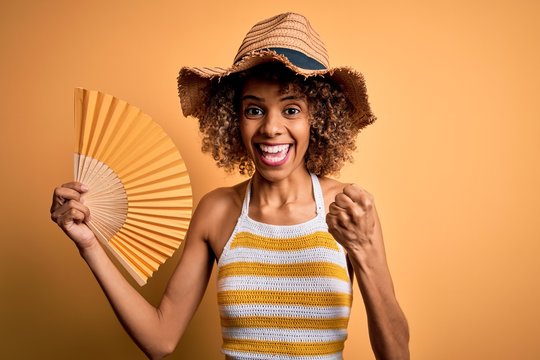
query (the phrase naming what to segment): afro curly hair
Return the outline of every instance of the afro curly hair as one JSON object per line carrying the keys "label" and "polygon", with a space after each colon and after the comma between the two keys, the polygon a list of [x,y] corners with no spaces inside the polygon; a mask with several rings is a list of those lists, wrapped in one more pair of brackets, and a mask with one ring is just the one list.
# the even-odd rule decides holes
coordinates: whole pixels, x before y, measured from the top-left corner
{"label": "afro curly hair", "polygon": [[228,172],[233,172],[237,169],[242,175],[252,175],[255,169],[252,161],[242,141],[239,122],[240,118],[240,98],[246,79],[256,78],[276,82],[280,85],[282,91],[287,91],[303,97],[307,100],[309,110],[310,138],[307,152],[304,160],[308,171],[318,176],[323,176],[337,173],[345,163],[352,161],[352,154],[356,147],[355,140],[360,131],[366,124],[358,121],[352,116],[351,105],[338,84],[331,82],[329,78],[320,75],[308,76],[298,75],[279,62],[272,62],[256,66],[243,72],[227,76],[213,81],[205,101],[207,109],[205,116],[199,119],[199,129],[202,135],[202,151],[211,154],[218,166],[223,168]]}

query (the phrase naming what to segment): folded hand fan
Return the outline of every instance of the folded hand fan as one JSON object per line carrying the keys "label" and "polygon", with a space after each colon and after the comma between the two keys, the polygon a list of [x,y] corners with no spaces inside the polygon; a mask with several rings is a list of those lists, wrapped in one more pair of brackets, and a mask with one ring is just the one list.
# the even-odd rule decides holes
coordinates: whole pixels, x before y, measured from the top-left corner
{"label": "folded hand fan", "polygon": [[87,224],[97,237],[119,261],[140,285],[144,285],[149,277],[169,258],[180,245],[187,231],[192,209],[192,195],[189,176],[183,160],[174,144],[161,127],[139,109],[110,95],[95,91],[77,88],[75,92],[75,118],[76,146],[74,160],[75,179],[88,187],[89,191],[83,195],[84,204],[90,209],[91,215]]}

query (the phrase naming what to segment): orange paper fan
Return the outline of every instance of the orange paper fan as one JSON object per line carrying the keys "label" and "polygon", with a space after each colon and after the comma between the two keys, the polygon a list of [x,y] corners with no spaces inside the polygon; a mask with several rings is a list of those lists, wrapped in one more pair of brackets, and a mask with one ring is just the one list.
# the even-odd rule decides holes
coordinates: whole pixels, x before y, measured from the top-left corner
{"label": "orange paper fan", "polygon": [[75,179],[91,189],[83,195],[84,204],[90,209],[91,216],[87,224],[97,237],[119,261],[140,285],[144,285],[161,264],[169,258],[180,245],[186,233],[192,213],[192,194],[189,176],[183,160],[174,144],[161,127],[139,109],[117,98],[100,92],[77,88],[75,92],[75,124],[76,144],[74,162]]}

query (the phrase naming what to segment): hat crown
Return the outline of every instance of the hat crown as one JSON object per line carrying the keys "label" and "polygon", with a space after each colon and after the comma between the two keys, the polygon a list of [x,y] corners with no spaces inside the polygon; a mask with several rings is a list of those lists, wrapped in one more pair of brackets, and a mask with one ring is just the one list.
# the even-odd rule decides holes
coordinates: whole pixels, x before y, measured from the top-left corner
{"label": "hat crown", "polygon": [[180,71],[178,78],[178,88],[184,116],[194,116],[202,120],[207,114],[207,101],[212,87],[219,86],[221,79],[271,61],[279,61],[299,76],[322,76],[326,77],[339,86],[352,105],[353,116],[356,120],[359,127],[363,127],[373,122],[375,118],[370,108],[364,79],[362,74],[348,67],[330,68],[327,51],[319,36],[305,17],[299,14],[287,12],[256,23],[247,34],[238,51],[232,66],[228,68],[214,67],[183,67]]}
{"label": "hat crown", "polygon": [[307,18],[300,14],[288,12],[261,21],[253,26],[244,39],[233,62],[236,63],[241,60],[245,56],[257,51],[279,49],[279,53],[291,51],[300,53],[310,59],[320,64],[322,68],[330,69],[328,54],[323,42],[318,34],[312,27]]}

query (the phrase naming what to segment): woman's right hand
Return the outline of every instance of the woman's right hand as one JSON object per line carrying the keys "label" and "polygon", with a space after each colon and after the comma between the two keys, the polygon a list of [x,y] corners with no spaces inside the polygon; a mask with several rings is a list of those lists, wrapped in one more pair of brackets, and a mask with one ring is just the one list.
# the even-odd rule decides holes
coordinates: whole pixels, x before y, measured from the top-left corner
{"label": "woman's right hand", "polygon": [[90,210],[83,204],[82,195],[89,190],[82,184],[78,182],[70,182],[55,188],[50,211],[52,221],[56,222],[59,226],[75,243],[79,250],[83,250],[96,244],[97,240],[95,236],[85,222],[89,220],[90,216]]}

